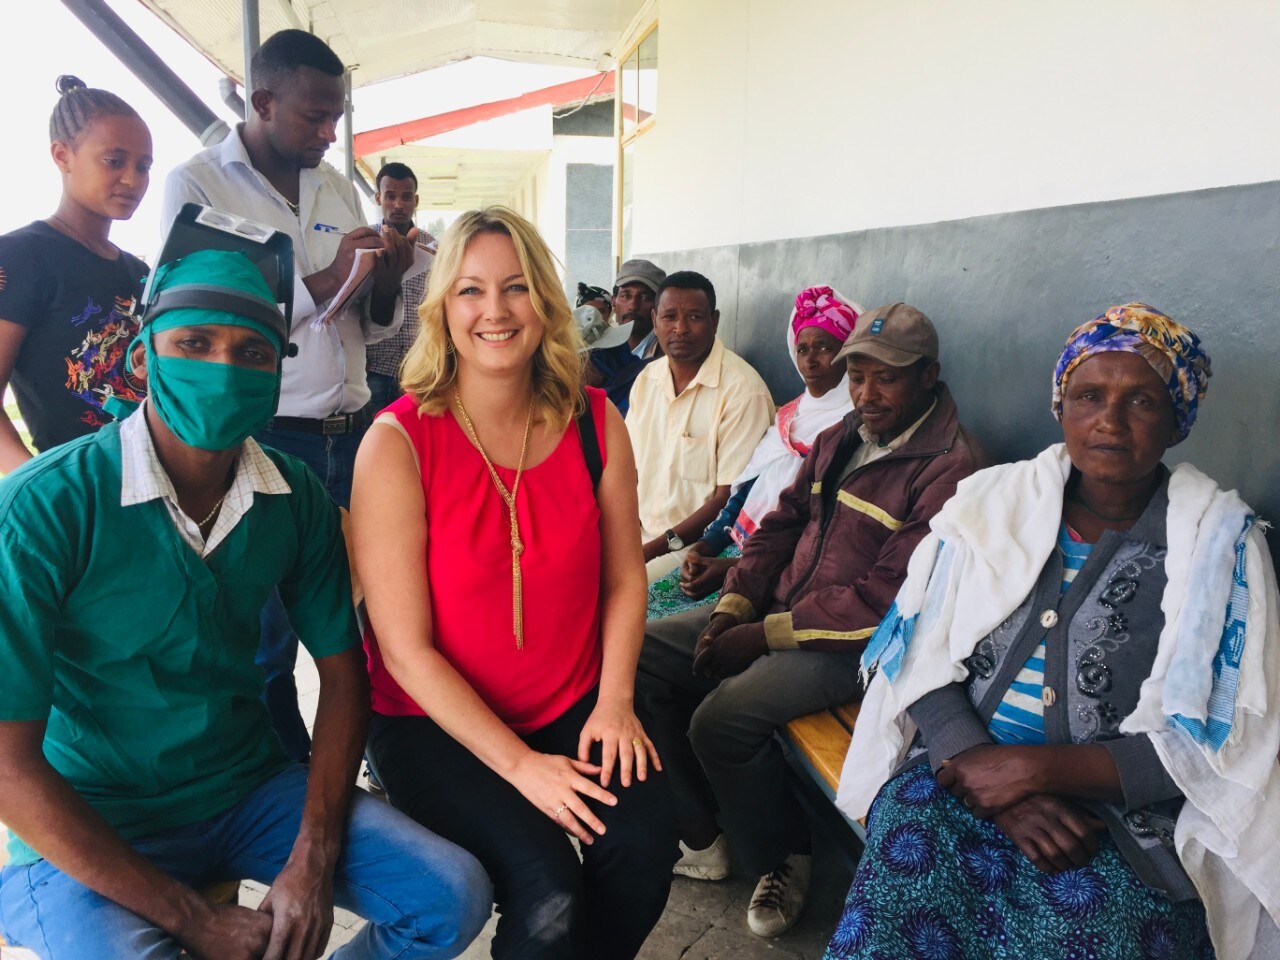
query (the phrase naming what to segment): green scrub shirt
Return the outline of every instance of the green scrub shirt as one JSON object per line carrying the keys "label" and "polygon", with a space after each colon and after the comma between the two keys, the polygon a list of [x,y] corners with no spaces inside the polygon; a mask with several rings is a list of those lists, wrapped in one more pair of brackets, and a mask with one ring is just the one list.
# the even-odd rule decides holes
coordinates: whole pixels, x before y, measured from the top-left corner
{"label": "green scrub shirt", "polygon": [[[161,500],[122,507],[119,422],[31,460],[0,483],[0,721],[48,721],[43,751],[54,768],[127,840],[217,816],[288,765],[261,698],[264,677],[255,663],[261,608],[277,584],[297,635],[314,658],[337,654],[359,643],[338,510],[313,474],[292,457],[265,449],[293,491],[286,495],[256,494],[250,509],[213,553],[203,560],[181,537]],[[15,835],[8,846],[13,864],[32,863],[40,857]]]}

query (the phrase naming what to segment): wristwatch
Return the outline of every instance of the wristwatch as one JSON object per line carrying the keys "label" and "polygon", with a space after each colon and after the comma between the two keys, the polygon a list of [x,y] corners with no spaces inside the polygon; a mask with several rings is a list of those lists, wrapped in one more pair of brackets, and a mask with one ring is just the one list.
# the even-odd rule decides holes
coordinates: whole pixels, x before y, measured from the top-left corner
{"label": "wristwatch", "polygon": [[667,546],[670,552],[675,552],[683,549],[685,545],[681,537],[672,529],[668,529],[665,534]]}

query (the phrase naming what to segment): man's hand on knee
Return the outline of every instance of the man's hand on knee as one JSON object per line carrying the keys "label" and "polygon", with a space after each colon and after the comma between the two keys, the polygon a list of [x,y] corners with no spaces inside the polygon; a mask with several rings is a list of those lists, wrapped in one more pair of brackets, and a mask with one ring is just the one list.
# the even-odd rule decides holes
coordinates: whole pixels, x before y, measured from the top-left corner
{"label": "man's hand on knee", "polygon": [[694,673],[711,678],[722,680],[745,671],[753,662],[768,653],[769,648],[762,623],[736,625],[712,634],[711,627],[718,618],[713,617],[712,622],[699,641],[693,664]]}
{"label": "man's hand on knee", "polygon": [[725,613],[714,613],[710,618],[707,626],[703,629],[696,642],[694,654],[695,661],[716,637],[738,625],[738,620],[732,615]]}
{"label": "man's hand on knee", "polygon": [[280,872],[259,909],[271,918],[270,941],[261,960],[315,960],[322,955],[327,944],[333,923],[332,875],[328,870],[308,869],[305,863],[291,860]]}
{"label": "man's hand on knee", "polygon": [[233,904],[211,905],[209,914],[191,931],[180,931],[174,936],[194,960],[261,960],[266,952],[271,938],[272,922],[271,917],[261,912]]}

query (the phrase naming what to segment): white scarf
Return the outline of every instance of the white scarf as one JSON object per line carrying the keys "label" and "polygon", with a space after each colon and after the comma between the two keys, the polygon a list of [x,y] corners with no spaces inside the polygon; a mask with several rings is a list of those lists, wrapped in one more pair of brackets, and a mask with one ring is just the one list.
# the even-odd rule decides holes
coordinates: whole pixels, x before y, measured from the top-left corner
{"label": "white scarf", "polygon": [[[1197,729],[1223,708],[1222,679],[1214,668],[1238,559],[1234,548],[1250,512],[1234,492],[1225,492],[1192,466],[1175,467],[1168,486],[1166,586],[1161,605],[1165,620],[1151,674],[1142,686],[1138,705],[1120,727],[1125,734],[1148,733],[1163,765],[1186,798],[1175,831],[1175,850],[1203,900],[1218,960],[1261,958],[1254,940],[1272,934],[1262,908],[1280,925],[1280,722],[1280,613],[1275,576],[1260,524],[1253,524],[1243,542],[1243,572],[1249,588],[1236,686],[1228,691],[1229,729],[1219,747]],[[905,710],[927,693],[967,677],[964,658],[1029,595],[1055,544],[1070,463],[1063,445],[1054,445],[1032,460],[988,469],[963,480],[910,559],[907,579],[887,620],[907,625],[907,641],[876,645],[880,669],[868,689],[844,765],[837,802],[848,817],[861,817],[900,761],[916,731]]]}
{"label": "white scarf", "polygon": [[846,374],[838,384],[821,397],[813,397],[807,390],[799,397],[779,409],[774,424],[757,445],[746,467],[734,482],[734,489],[754,478],[755,483],[748,494],[732,531],[735,540],[740,546],[758,526],[761,519],[777,507],[780,496],[794,481],[815,439],[821,432],[837,423],[853,409]]}

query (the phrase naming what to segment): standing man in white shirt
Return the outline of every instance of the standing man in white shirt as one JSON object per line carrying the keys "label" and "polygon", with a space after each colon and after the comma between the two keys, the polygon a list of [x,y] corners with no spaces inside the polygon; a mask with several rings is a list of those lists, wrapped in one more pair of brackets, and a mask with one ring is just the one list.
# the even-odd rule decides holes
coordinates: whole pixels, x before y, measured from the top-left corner
{"label": "standing man in white shirt", "polygon": [[[277,417],[255,439],[302,459],[318,476],[341,507],[349,505],[352,467],[358,445],[373,416],[364,360],[366,345],[393,335],[403,321],[399,281],[414,259],[412,243],[394,230],[368,228],[355,186],[321,160],[336,137],[336,124],[343,114],[345,65],[324,42],[300,29],[275,33],[255,52],[250,69],[253,83],[245,119],[223,142],[203,151],[174,170],[166,181],[164,208],[166,230],[185,202],[193,201],[272,226],[293,238],[296,269],[290,351],[285,362]],[[309,737],[298,710],[293,671],[298,643],[277,596],[264,609],[259,663],[266,671],[266,701],[290,759],[303,761],[309,753]],[[370,293],[318,328],[312,324],[349,274],[358,249],[380,249]]]}

